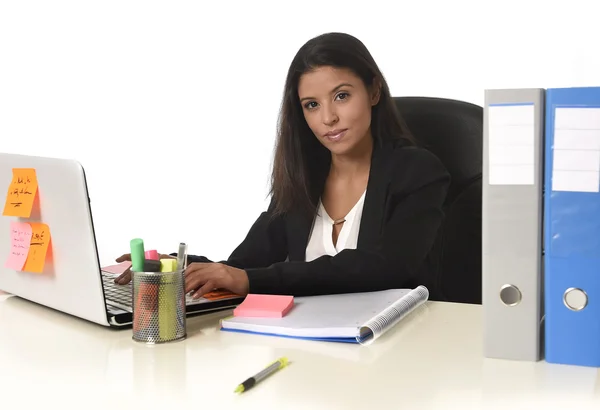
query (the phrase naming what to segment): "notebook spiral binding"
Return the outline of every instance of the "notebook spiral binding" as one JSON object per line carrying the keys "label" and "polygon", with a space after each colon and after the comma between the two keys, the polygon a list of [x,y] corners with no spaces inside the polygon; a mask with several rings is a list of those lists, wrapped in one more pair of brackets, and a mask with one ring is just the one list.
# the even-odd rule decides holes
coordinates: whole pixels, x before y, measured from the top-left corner
{"label": "notebook spiral binding", "polygon": [[390,329],[396,324],[413,311],[428,300],[429,292],[427,288],[421,285],[409,292],[409,293],[369,320],[360,328],[356,339],[362,345],[369,345]]}

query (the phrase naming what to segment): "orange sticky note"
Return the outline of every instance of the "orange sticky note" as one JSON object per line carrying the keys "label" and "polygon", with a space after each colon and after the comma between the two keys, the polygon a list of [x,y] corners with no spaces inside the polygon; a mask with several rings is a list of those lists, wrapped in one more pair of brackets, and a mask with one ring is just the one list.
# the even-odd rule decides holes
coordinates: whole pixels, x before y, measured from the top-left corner
{"label": "orange sticky note", "polygon": [[49,227],[45,224],[41,223],[28,223],[31,225],[32,231],[29,253],[23,269],[23,271],[38,273],[42,273],[44,268],[47,252],[51,238]]}
{"label": "orange sticky note", "polygon": [[38,183],[35,169],[31,168],[14,168],[12,181],[9,186],[3,213],[4,216],[11,216],[27,218],[30,217],[38,187]]}
{"label": "orange sticky note", "polygon": [[224,289],[218,289],[211,291],[203,295],[203,298],[207,299],[211,301],[221,300],[225,299],[240,298],[241,296],[239,295]]}
{"label": "orange sticky note", "polygon": [[249,294],[241,304],[233,310],[233,315],[237,317],[259,317],[280,318],[286,315],[293,306],[294,303],[293,296],[253,294]]}
{"label": "orange sticky note", "polygon": [[32,234],[32,228],[29,223],[11,222],[10,227],[11,247],[8,259],[5,264],[5,268],[18,271],[21,271],[28,256]]}

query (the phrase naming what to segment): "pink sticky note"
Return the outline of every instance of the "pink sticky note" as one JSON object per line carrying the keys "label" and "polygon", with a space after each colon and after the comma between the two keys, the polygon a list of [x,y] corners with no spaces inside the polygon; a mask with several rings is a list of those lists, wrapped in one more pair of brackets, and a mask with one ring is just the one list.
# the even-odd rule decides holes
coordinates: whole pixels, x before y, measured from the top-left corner
{"label": "pink sticky note", "polygon": [[241,304],[233,311],[233,315],[239,317],[263,317],[280,318],[286,315],[290,311],[294,304],[293,296],[271,295],[249,294]]}
{"label": "pink sticky note", "polygon": [[18,271],[21,271],[27,259],[30,247],[32,234],[32,228],[29,223],[11,222],[10,227],[11,246],[9,256],[5,263],[5,268]]}
{"label": "pink sticky note", "polygon": [[121,274],[126,271],[125,270],[131,266],[131,262],[127,261],[114,265],[107,266],[102,268],[101,270],[110,273],[117,274]]}

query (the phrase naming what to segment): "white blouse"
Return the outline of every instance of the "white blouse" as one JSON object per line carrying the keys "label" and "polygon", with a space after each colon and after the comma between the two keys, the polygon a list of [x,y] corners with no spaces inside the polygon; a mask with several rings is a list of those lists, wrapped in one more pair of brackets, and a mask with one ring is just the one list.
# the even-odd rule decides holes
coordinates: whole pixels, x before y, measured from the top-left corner
{"label": "white blouse", "polygon": [[334,220],[329,216],[322,203],[319,200],[319,209],[315,218],[307,246],[305,260],[308,262],[324,255],[334,256],[344,249],[356,249],[366,190],[358,201],[345,217],[345,221],[339,234],[336,245],[333,244],[333,226]]}

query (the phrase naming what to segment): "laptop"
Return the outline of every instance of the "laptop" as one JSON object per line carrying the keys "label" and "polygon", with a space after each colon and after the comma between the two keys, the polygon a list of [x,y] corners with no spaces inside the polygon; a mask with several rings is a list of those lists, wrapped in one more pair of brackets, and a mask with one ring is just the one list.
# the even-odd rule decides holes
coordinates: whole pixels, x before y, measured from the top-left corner
{"label": "laptop", "polygon": [[[0,153],[0,195],[2,199],[0,206],[4,209],[7,193],[13,177],[13,168],[34,168],[39,186],[30,218],[22,218],[0,215],[0,289],[13,295],[91,322],[108,327],[125,328],[132,324],[132,284],[118,285],[113,281],[121,267],[110,266],[104,269],[100,266],[91,208],[84,168],[76,160]],[[9,269],[6,264],[12,248],[10,229],[12,223],[40,222],[46,224],[50,231],[51,239],[42,273],[37,273]],[[186,295],[186,315],[192,315],[233,308],[242,302],[242,297],[228,293],[213,292],[205,297],[195,300]]]}

